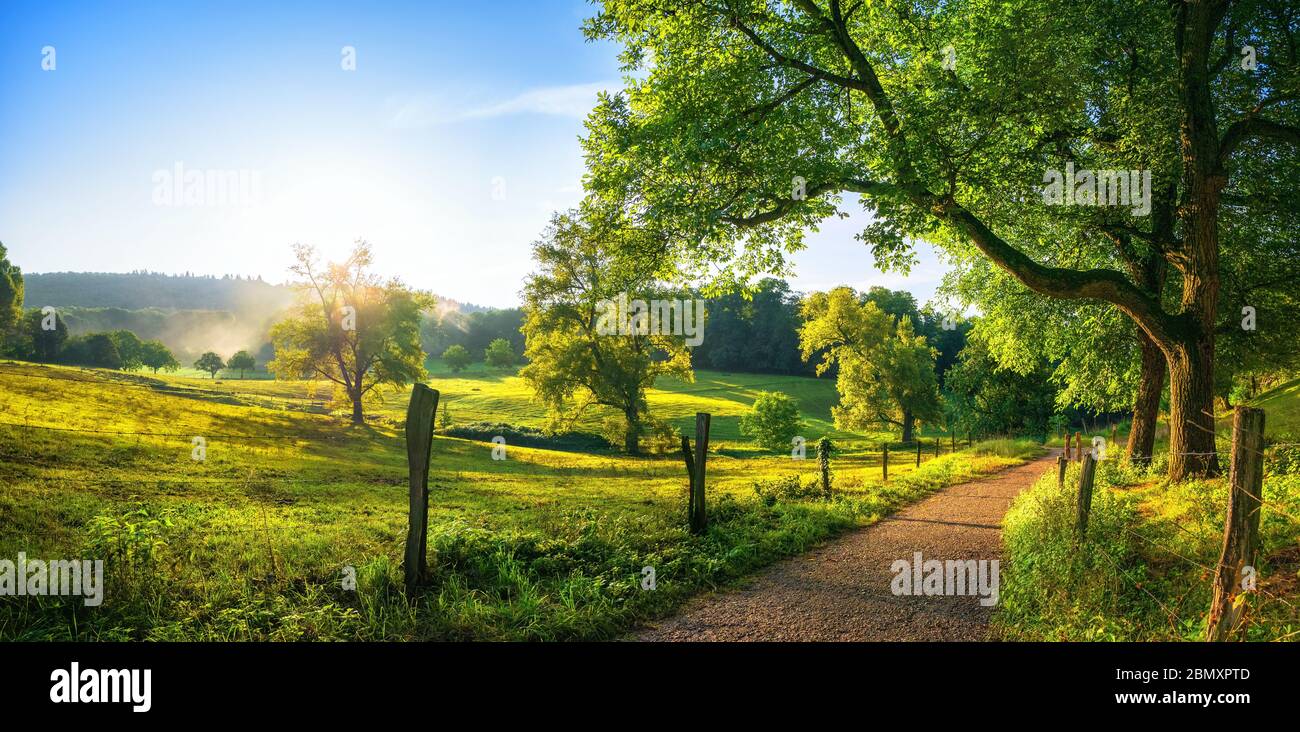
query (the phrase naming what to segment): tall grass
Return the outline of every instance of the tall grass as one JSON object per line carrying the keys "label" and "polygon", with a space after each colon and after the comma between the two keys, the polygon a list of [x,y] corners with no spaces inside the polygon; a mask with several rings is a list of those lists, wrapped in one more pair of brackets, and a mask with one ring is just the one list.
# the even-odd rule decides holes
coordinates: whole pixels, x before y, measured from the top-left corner
{"label": "tall grass", "polygon": [[[1002,591],[994,627],[1000,636],[1014,640],[1113,641],[1199,640],[1203,635],[1213,569],[1219,558],[1228,488],[1224,479],[1165,484],[1159,465],[1147,471],[1113,460],[1099,462],[1086,540],[1077,541],[1074,528],[1078,463],[1070,466],[1063,489],[1057,487],[1054,468],[1018,498],[1005,518]],[[1300,634],[1300,616],[1297,612],[1297,572],[1300,568],[1300,525],[1285,514],[1300,515],[1300,475],[1269,475],[1265,480],[1259,591],[1250,597],[1248,640],[1296,639]]]}

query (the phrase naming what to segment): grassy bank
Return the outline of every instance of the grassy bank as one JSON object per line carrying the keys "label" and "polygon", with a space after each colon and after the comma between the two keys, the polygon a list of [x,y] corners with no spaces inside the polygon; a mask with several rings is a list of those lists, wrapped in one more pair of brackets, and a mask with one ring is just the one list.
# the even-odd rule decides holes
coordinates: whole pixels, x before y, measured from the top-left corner
{"label": "grassy bank", "polygon": [[[1016,501],[1005,519],[1004,541],[1006,546],[1000,604],[994,618],[998,636],[1013,640],[1118,641],[1201,640],[1211,595],[1210,585],[1222,544],[1228,487],[1225,479],[1168,485],[1163,480],[1164,466],[1158,463],[1149,471],[1134,469],[1115,459],[1099,463],[1086,542],[1077,545],[1074,536],[1074,497],[1078,466],[1072,464],[1063,490],[1057,488],[1054,468]],[[1266,472],[1257,593],[1250,597],[1248,640],[1300,640],[1300,474]]]}

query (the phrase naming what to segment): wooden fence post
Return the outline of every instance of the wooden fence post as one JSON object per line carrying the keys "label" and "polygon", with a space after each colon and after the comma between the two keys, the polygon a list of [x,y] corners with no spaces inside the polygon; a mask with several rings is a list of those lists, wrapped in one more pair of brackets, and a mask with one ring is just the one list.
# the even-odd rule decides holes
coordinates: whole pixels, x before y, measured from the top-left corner
{"label": "wooden fence post", "polygon": [[1076,461],[1083,461],[1082,440],[1081,432],[1076,431],[1075,436],[1075,452],[1074,457]]}
{"label": "wooden fence post", "polygon": [[688,496],[688,525],[693,532],[695,525],[695,469],[694,460],[692,455],[690,441],[686,435],[681,435],[682,451],[689,483]]}
{"label": "wooden fence post", "polygon": [[935,453],[936,458],[940,457],[941,453],[941,439],[936,436]]}
{"label": "wooden fence post", "polygon": [[921,452],[922,448],[921,439],[919,436],[916,439],[916,467],[919,468],[921,463]]}
{"label": "wooden fence post", "polygon": [[1085,538],[1091,505],[1096,464],[1090,452],[1082,456],[1078,491],[1076,498],[1076,538],[1081,541]]}
{"label": "wooden fence post", "polygon": [[887,442],[883,444],[882,455],[882,472],[883,482],[888,482],[888,471],[889,455],[888,444]]}
{"label": "wooden fence post", "polygon": [[1069,460],[1065,454],[1063,454],[1058,456],[1057,462],[1058,472],[1058,489],[1064,487],[1066,473]]}
{"label": "wooden fence post", "polygon": [[405,585],[409,594],[427,575],[427,540],[428,478],[434,422],[440,392],[418,382],[413,388],[406,418],[405,431],[408,461],[409,501],[409,517],[404,560]]}
{"label": "wooden fence post", "polygon": [[692,483],[693,505],[691,529],[693,533],[703,533],[707,526],[707,521],[705,497],[706,475],[706,464],[709,439],[710,417],[708,413],[699,412],[696,416],[696,435],[694,467],[694,479]]}
{"label": "wooden fence post", "polygon": [[956,445],[956,441],[955,432],[950,434],[951,443],[950,448],[952,453],[957,451]]}
{"label": "wooden fence post", "polygon": [[1238,602],[1238,595],[1248,587],[1243,587],[1246,567],[1255,567],[1262,493],[1265,412],[1257,408],[1237,406],[1234,413],[1232,453],[1229,479],[1230,493],[1221,557],[1215,571],[1212,600],[1206,625],[1208,642],[1229,640],[1244,620],[1245,604]]}

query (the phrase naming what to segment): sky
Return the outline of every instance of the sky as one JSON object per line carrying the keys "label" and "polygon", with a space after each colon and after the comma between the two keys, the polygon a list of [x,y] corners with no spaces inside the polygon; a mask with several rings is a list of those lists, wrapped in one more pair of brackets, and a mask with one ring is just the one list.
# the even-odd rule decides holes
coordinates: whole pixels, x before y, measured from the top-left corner
{"label": "sky", "polygon": [[[579,27],[595,6],[566,0],[479,3],[283,2],[157,2],[77,3],[0,0],[0,240],[23,271],[135,271],[257,276],[272,282],[287,281],[293,242],[314,244],[325,257],[340,257],[361,237],[373,246],[376,271],[457,301],[500,307],[517,305],[523,278],[532,270],[530,251],[552,212],[580,201],[583,166],[578,139],[598,91],[622,87],[614,44],[586,42]],[[930,298],[945,269],[932,249],[920,244],[921,264],[908,276],[876,272],[870,252],[852,237],[868,220],[850,196],[843,205],[850,218],[828,221],[795,258],[794,288],[806,291],[844,285],[911,290],[922,304]]]}

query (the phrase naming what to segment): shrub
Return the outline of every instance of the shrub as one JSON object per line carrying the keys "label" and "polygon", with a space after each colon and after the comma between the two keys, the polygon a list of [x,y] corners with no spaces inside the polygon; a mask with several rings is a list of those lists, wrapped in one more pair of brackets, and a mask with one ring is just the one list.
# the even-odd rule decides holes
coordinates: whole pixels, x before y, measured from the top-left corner
{"label": "shrub", "polygon": [[458,373],[468,366],[472,360],[470,352],[458,343],[447,348],[442,355],[442,359],[453,373]]}
{"label": "shrub", "polygon": [[514,365],[516,358],[512,347],[506,339],[502,338],[497,338],[491,342],[485,351],[485,355],[484,362],[490,367],[506,369]]}
{"label": "shrub", "polygon": [[448,436],[488,442],[495,436],[504,436],[509,446],[533,447],[580,452],[598,452],[607,451],[608,445],[604,438],[593,433],[579,432],[550,433],[534,428],[503,423],[475,422],[455,425],[449,428],[440,429],[438,433]]}
{"label": "shrub", "polygon": [[792,440],[802,428],[798,405],[793,399],[783,393],[773,392],[760,392],[755,400],[751,411],[741,417],[739,423],[740,432],[765,448],[774,451],[782,451],[790,448]]}

